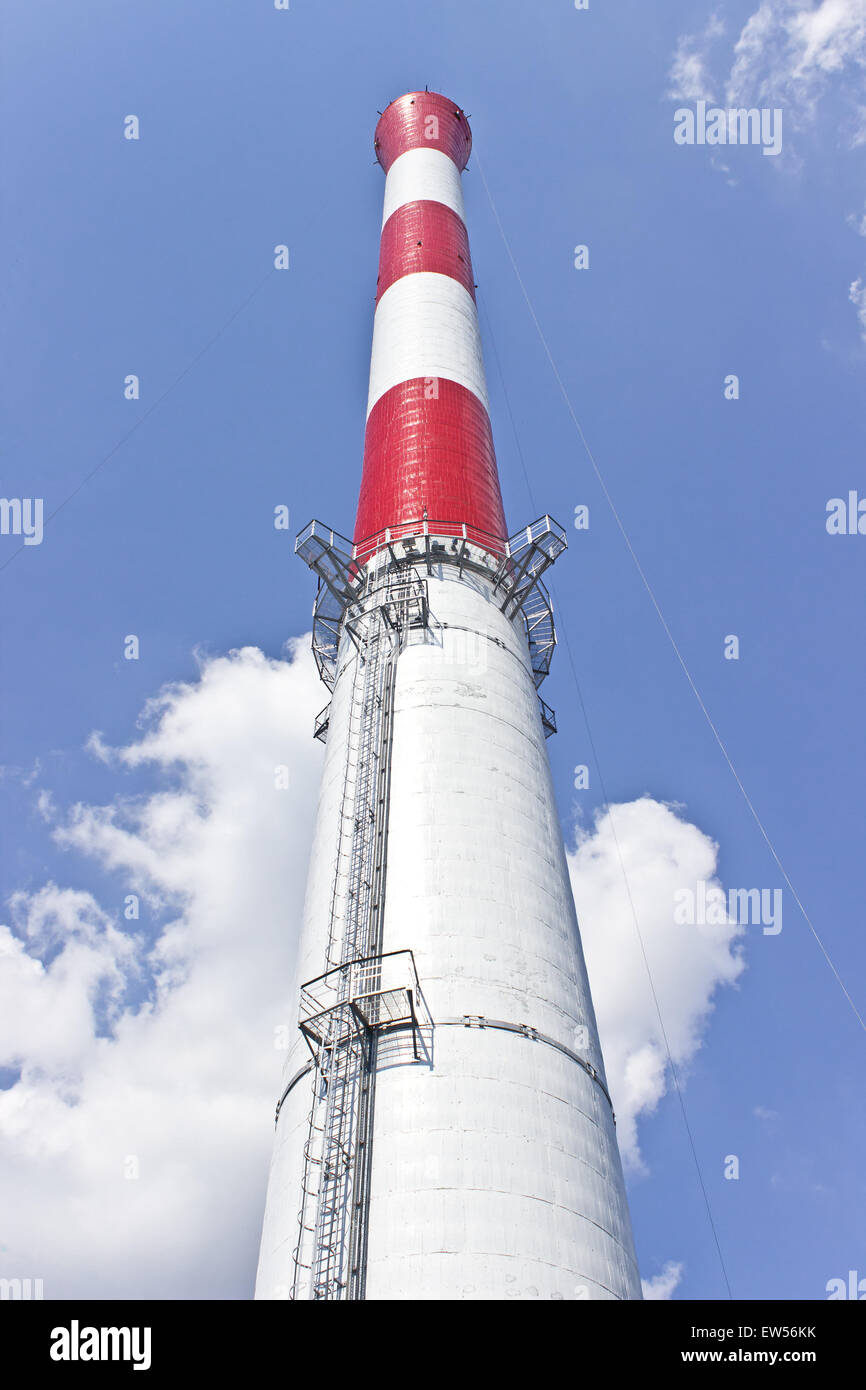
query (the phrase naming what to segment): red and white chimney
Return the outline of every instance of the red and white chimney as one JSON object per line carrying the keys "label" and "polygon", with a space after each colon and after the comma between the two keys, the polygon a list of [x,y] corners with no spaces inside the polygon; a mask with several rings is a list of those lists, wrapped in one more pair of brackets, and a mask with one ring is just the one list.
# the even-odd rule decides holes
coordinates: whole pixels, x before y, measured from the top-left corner
{"label": "red and white chimney", "polygon": [[472,137],[463,111],[439,94],[413,92],[390,104],[378,123],[375,145],[386,182],[362,480],[353,540],[313,521],[295,547],[318,576],[312,647],[332,699],[315,724],[327,745],[292,1006],[296,1032],[284,1067],[255,1296],[294,1299],[631,1299],[641,1294],[617,1143],[545,745],[556,724],[538,693],[555,645],[552,610],[541,575],[566,546],[563,530],[547,516],[508,536],[496,469],[461,185]]}
{"label": "red and white chimney", "polygon": [[389,106],[377,126],[375,148],[386,177],[363,470],[355,533],[357,543],[423,516],[466,523],[469,530],[505,540],[506,530],[493,444],[461,179],[471,148],[471,134],[463,111],[435,93],[410,94]]}

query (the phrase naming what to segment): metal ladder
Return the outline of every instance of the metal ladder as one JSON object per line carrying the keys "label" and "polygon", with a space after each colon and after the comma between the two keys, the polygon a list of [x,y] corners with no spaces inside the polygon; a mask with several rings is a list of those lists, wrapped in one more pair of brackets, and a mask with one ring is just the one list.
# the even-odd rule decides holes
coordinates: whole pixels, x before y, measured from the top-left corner
{"label": "metal ladder", "polygon": [[[332,1299],[363,1296],[363,1252],[366,1248],[366,1220],[376,1041],[361,1030],[346,1032],[344,1010],[336,1009],[317,1051],[307,1140],[305,1144],[298,1243],[294,1252],[293,1298]],[[365,628],[354,675],[350,715],[349,755],[343,786],[336,874],[332,895],[326,968],[342,965],[379,950],[384,889],[384,859],[391,746],[393,690],[403,626],[386,620],[381,602],[362,615]],[[349,971],[342,979],[343,994],[349,989]]]}

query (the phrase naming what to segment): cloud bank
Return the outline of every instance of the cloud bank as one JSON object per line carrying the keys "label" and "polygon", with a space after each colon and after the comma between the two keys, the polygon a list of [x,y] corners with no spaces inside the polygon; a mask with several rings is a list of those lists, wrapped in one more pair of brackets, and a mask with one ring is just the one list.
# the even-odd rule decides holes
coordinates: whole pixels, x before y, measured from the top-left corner
{"label": "cloud bank", "polygon": [[652,1113],[672,1082],[667,1048],[680,1076],[702,1044],[717,988],[736,982],[744,967],[738,924],[678,926],[673,919],[675,892],[703,881],[715,888],[718,846],[698,828],[680,818],[672,808],[647,797],[613,806],[597,816],[592,831],[580,832],[575,852],[569,858],[573,888],[617,1124],[618,1141],[626,1168],[643,1170],[637,1135],[637,1120]]}
{"label": "cloud bank", "polygon": [[[272,661],[250,648],[203,664],[198,682],[168,689],[147,711],[148,730],[140,740],[111,753],[96,739],[93,748],[120,768],[152,768],[173,786],[141,798],[119,797],[108,807],[77,806],[54,831],[59,842],[117,872],[120,888],[110,913],[88,894],[48,885],[36,893],[14,895],[12,926],[0,933],[0,1065],[21,1071],[18,1083],[0,1093],[0,1186],[6,1196],[0,1275],[44,1278],[45,1297],[246,1298],[252,1285],[281,1055],[275,1048],[275,1029],[288,1022],[290,965],[301,908],[311,832],[309,809],[319,775],[321,748],[311,737],[313,714],[323,699],[306,643],[290,662]],[[125,920],[122,903],[129,892],[141,896],[141,919]],[[289,788],[277,790],[275,768],[290,767]]]}

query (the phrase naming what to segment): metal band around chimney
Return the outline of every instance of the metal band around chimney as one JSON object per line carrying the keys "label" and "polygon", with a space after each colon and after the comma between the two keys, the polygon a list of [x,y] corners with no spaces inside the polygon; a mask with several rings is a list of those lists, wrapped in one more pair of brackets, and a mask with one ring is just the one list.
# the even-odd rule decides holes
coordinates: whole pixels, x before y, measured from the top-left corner
{"label": "metal band around chimney", "polygon": [[[524,1023],[515,1023],[473,1015],[465,1015],[461,1017],[441,1020],[432,1027],[460,1027],[486,1029],[497,1029],[521,1035],[532,1041],[552,1047],[582,1068],[603,1093],[609,1105],[615,1123],[615,1113],[610,1095],[597,1070],[581,1056],[566,1045]],[[293,1076],[287,1085],[276,1107],[275,1124],[278,1120],[281,1107],[286,1097],[298,1081],[311,1071],[313,1062],[307,1062]],[[383,1029],[383,1034],[407,1028],[408,1024],[400,1024],[391,1029]]]}

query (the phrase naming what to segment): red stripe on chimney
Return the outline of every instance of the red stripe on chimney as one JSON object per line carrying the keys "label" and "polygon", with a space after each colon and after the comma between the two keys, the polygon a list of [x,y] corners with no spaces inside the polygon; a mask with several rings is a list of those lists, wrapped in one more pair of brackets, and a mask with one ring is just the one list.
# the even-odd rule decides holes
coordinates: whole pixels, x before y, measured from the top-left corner
{"label": "red stripe on chimney", "polygon": [[377,123],[374,145],[378,159],[386,173],[397,157],[408,150],[416,148],[431,148],[441,150],[452,158],[461,172],[467,163],[471,149],[471,133],[464,113],[444,96],[430,92],[407,93],[390,104]]}
{"label": "red stripe on chimney", "polygon": [[[465,522],[468,534],[492,546],[507,536],[489,418],[483,403],[469,390],[446,378],[416,378],[393,387],[376,403],[367,421],[364,466],[355,530],[355,542],[382,537],[386,528],[419,521],[426,509],[428,519],[458,526]],[[358,553],[362,556],[375,548],[373,544]]]}
{"label": "red stripe on chimney", "polygon": [[439,202],[424,200],[406,203],[394,211],[382,230],[376,301],[397,280],[408,274],[425,271],[448,275],[458,280],[474,298],[474,284],[467,231],[461,218],[450,208]]}

